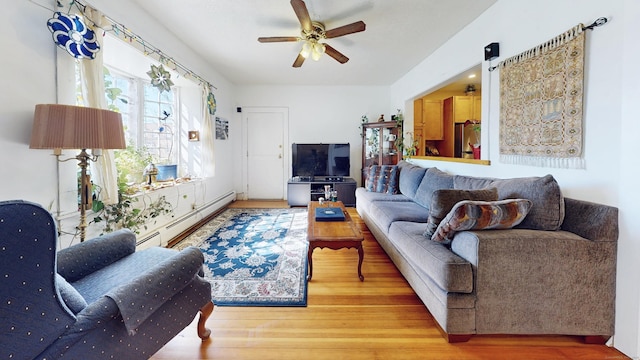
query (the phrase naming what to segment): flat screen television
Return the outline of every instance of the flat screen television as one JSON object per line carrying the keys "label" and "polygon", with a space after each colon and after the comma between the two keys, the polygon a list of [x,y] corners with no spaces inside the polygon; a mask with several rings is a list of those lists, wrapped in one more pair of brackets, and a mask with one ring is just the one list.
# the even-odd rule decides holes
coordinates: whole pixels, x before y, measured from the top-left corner
{"label": "flat screen television", "polygon": [[297,177],[331,176],[340,177],[348,177],[350,174],[350,145],[346,143],[322,144],[323,143],[311,144],[298,144],[294,143],[292,146],[292,176]]}

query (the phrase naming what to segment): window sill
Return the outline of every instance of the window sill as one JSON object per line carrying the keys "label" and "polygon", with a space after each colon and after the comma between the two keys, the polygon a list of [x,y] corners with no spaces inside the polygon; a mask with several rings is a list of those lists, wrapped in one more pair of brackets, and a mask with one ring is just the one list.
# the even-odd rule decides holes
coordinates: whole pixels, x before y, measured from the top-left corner
{"label": "window sill", "polygon": [[184,178],[180,178],[176,180],[162,181],[156,182],[151,185],[144,183],[134,186],[129,187],[129,189],[134,190],[129,193],[130,196],[138,196],[155,192],[156,191],[168,188],[170,188],[187,184],[197,183],[202,181],[202,178],[190,178],[186,179]]}
{"label": "window sill", "polygon": [[490,160],[473,159],[459,158],[446,157],[430,156],[413,156],[409,157],[405,156],[404,159],[406,160],[413,159],[422,160],[443,161],[450,162],[463,163],[479,165],[489,165],[491,164]]}

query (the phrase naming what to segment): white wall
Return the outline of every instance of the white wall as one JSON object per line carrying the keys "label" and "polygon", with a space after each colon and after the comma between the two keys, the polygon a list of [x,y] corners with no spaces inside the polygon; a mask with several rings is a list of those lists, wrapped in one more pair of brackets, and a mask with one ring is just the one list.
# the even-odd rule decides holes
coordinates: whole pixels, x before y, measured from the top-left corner
{"label": "white wall", "polygon": [[[385,114],[385,119],[390,121],[390,115],[395,114],[395,110],[390,114],[389,109],[389,98],[388,87],[354,86],[244,86],[238,88],[236,102],[239,107],[247,106],[266,107],[272,106],[285,107],[289,109],[289,137],[288,146],[294,143],[316,142],[331,143],[346,142],[350,143],[351,159],[350,173],[353,178],[360,183],[361,155],[361,144],[360,127],[362,115],[367,115],[370,121],[376,121],[380,114]],[[291,162],[288,158],[287,166],[291,167]]]}
{"label": "white wall", "polygon": [[46,27],[46,22],[51,13],[30,3],[23,1],[6,4],[0,14],[0,31],[7,36],[3,40],[3,53],[0,59],[4,75],[4,84],[0,98],[0,163],[2,167],[0,178],[0,199],[12,199],[19,198],[35,200],[47,207],[54,198],[56,189],[52,174],[56,173],[54,158],[40,150],[28,150],[35,103],[56,103],[55,86],[55,64],[54,59],[55,51],[50,34]]}
{"label": "white wall", "polygon": [[[638,311],[640,301],[637,282],[639,250],[637,235],[640,231],[640,223],[631,221],[638,216],[637,204],[640,199],[634,183],[638,177],[637,162],[633,141],[637,138],[637,106],[639,77],[637,67],[638,54],[636,32],[639,6],[635,0],[587,0],[578,2],[571,0],[554,0],[526,1],[500,0],[443,46],[391,86],[391,105],[410,104],[414,97],[483,61],[483,47],[492,42],[500,43],[500,57],[491,64],[483,62],[483,112],[482,116],[483,132],[483,158],[492,161],[490,166],[421,160],[415,161],[424,166],[435,166],[448,172],[481,176],[510,177],[552,174],[559,182],[566,196],[617,206],[620,212],[619,261],[617,282],[616,331],[614,346],[630,356],[639,357],[638,340],[639,332]],[[587,33],[584,110],[585,140],[584,145],[586,168],[582,170],[572,170],[511,165],[500,163],[498,145],[499,103],[499,71],[488,73],[488,67],[504,59],[541,44],[581,22],[587,25],[603,15],[611,21],[603,26]],[[405,111],[408,129],[413,125],[412,111]]]}
{"label": "white wall", "polygon": [[[609,142],[620,142],[620,153],[618,154],[621,164],[619,183],[611,185],[619,189],[620,226],[620,244],[618,254],[618,277],[616,335],[615,347],[635,358],[640,358],[640,287],[638,283],[638,274],[640,274],[640,225],[637,220],[640,216],[638,181],[640,174],[637,145],[638,109],[640,70],[637,65],[640,54],[637,37],[640,14],[640,3],[636,0],[624,0],[624,13],[613,19],[623,21],[624,31],[619,40],[623,45],[621,64],[612,63],[608,66],[620,66],[624,75],[621,81],[621,130],[619,140],[614,137]],[[612,54],[610,58],[614,59],[618,57]]]}

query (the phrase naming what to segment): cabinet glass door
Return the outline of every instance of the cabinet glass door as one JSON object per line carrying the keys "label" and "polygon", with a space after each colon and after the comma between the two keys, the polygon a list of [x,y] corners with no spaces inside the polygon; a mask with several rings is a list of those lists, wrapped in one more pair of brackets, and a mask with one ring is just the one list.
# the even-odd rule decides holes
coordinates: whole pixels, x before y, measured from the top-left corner
{"label": "cabinet glass door", "polygon": [[383,133],[382,137],[383,141],[382,146],[382,151],[381,164],[388,165],[395,165],[397,162],[397,156],[398,158],[397,150],[395,145],[397,128],[388,128],[383,128]]}
{"label": "cabinet glass door", "polygon": [[378,159],[380,150],[379,136],[380,130],[379,128],[366,128],[365,141],[365,162],[364,166],[367,167],[371,165],[375,165],[379,163]]}

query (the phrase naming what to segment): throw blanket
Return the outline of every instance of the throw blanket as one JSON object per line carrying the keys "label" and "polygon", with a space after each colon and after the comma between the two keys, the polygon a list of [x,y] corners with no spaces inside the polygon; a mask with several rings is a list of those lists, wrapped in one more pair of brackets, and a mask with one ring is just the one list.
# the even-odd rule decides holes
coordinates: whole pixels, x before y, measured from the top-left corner
{"label": "throw blanket", "polygon": [[551,167],[572,168],[584,168],[584,160],[582,156],[582,145],[583,141],[582,122],[584,43],[583,25],[579,24],[570,30],[545,43],[525,52],[505,60],[498,65],[501,71],[500,82],[500,127],[499,131],[501,162],[507,163]]}

